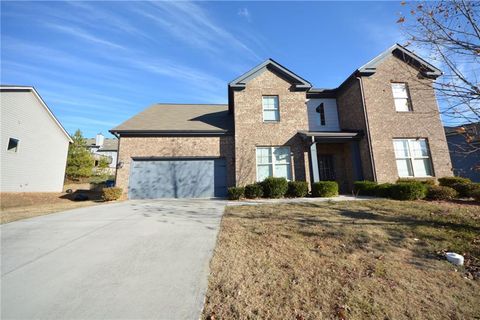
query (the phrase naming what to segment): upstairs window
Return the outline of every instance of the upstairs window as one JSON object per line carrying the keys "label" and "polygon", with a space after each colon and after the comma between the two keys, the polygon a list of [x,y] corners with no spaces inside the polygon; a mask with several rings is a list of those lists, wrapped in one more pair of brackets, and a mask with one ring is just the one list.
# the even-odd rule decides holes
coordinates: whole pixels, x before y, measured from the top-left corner
{"label": "upstairs window", "polygon": [[14,138],[9,138],[8,146],[7,147],[7,151],[16,152],[18,151],[18,148],[19,140]]}
{"label": "upstairs window", "polygon": [[262,97],[263,117],[263,121],[266,122],[278,122],[279,120],[279,107],[278,96],[264,96]]}
{"label": "upstairs window", "polygon": [[321,126],[325,126],[326,125],[325,114],[325,110],[324,103],[322,103],[317,107],[317,111],[319,114],[320,120],[320,124]]}
{"label": "upstairs window", "polygon": [[398,112],[407,112],[412,111],[411,107],[411,103],[409,93],[408,87],[406,83],[392,83],[392,89],[394,100],[395,106],[395,110]]}
{"label": "upstairs window", "polygon": [[427,177],[432,176],[433,173],[430,156],[428,145],[426,139],[393,139],[395,155],[398,173],[399,177]]}

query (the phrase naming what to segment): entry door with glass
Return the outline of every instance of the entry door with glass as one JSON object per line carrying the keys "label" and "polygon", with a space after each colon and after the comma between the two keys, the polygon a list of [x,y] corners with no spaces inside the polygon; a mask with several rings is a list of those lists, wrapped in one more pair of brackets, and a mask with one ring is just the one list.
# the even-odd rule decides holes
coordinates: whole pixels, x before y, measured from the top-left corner
{"label": "entry door with glass", "polygon": [[321,181],[333,181],[336,179],[334,166],[334,162],[333,155],[318,155],[319,173],[319,177]]}

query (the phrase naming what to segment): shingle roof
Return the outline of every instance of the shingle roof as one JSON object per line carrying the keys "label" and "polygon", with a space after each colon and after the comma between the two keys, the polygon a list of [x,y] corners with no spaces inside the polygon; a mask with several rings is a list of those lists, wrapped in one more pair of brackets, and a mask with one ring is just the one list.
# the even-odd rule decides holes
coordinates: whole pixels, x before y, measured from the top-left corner
{"label": "shingle roof", "polygon": [[202,132],[223,133],[233,130],[233,117],[228,110],[228,105],[200,104],[155,104],[134,116],[118,126],[109,131],[113,133],[138,132],[167,132],[198,133]]}
{"label": "shingle roof", "polygon": [[[98,150],[103,151],[114,151],[118,150],[118,139],[110,138],[104,138],[104,142],[102,147]],[[95,138],[88,138],[87,140],[86,138],[87,146],[87,147],[91,147],[95,146],[96,140]]]}

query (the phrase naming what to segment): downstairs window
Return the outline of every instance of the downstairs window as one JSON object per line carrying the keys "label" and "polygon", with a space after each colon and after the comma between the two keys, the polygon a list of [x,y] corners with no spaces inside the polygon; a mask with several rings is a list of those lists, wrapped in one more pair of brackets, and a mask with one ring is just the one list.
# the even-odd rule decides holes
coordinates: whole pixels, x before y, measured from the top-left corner
{"label": "downstairs window", "polygon": [[262,181],[268,177],[283,177],[287,179],[287,180],[291,180],[291,166],[290,147],[259,147],[256,149],[257,169],[257,181]]}
{"label": "downstairs window", "polygon": [[399,177],[429,177],[433,175],[429,149],[428,144],[426,139],[393,139],[397,169]]}

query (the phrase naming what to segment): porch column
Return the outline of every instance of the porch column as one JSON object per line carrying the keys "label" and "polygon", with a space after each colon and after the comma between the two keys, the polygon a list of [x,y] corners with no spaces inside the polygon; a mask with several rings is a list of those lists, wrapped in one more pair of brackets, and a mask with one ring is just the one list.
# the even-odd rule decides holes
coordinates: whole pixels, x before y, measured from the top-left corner
{"label": "porch column", "polygon": [[[313,180],[313,182],[317,182],[320,181],[319,178],[319,172],[317,154],[317,142],[314,142],[314,140],[310,146],[310,156]],[[314,139],[312,136],[312,140]]]}
{"label": "porch column", "polygon": [[359,144],[359,140],[355,140],[350,143],[351,148],[351,152],[353,163],[354,178],[357,182],[358,181],[364,180],[362,166],[360,153]]}

